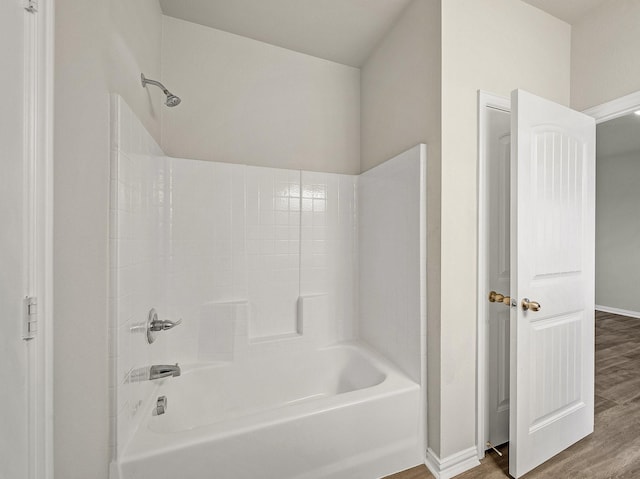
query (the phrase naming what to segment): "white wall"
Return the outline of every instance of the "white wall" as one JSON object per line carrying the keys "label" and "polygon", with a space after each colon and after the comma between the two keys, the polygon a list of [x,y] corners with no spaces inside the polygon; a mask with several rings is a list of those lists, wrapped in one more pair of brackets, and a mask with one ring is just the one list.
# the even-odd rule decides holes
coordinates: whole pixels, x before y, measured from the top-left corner
{"label": "white wall", "polygon": [[596,233],[596,304],[640,313],[640,295],[638,289],[640,281],[640,217],[637,212],[640,201],[640,150],[613,156],[597,156]]}
{"label": "white wall", "polygon": [[601,4],[572,26],[571,77],[571,105],[573,109],[582,110],[612,100],[624,95],[640,90],[640,62],[636,61],[640,47],[640,0],[612,0]]}
{"label": "white wall", "polygon": [[431,449],[442,459],[475,446],[476,312],[477,214],[477,90],[481,89],[505,96],[513,89],[521,88],[563,104],[569,103],[570,25],[522,2],[509,0],[448,0],[442,3],[442,234],[441,330],[439,340],[441,345],[440,418],[440,441],[429,440]]}
{"label": "white wall", "polygon": [[426,287],[424,281],[426,270],[425,246],[426,240],[421,229],[425,221],[426,205],[422,196],[426,177],[426,145],[419,145],[360,175],[358,190],[359,288],[359,337],[370,344],[394,362],[416,382],[422,383],[422,365],[426,360],[421,345],[427,338],[422,322],[426,319],[425,305]]}
{"label": "white wall", "polygon": [[[0,114],[0,143],[2,147],[2,173],[0,177],[0,222],[2,229],[0,261],[2,265],[0,275],[0,309],[2,313],[2,333],[0,337],[0,357],[5,366],[0,373],[2,388],[0,395],[0,421],[2,428],[0,435],[0,477],[28,477],[31,464],[49,463],[46,450],[32,459],[28,449],[30,445],[39,447],[47,438],[30,438],[31,430],[41,431],[41,423],[49,431],[49,418],[42,418],[30,427],[30,411],[41,411],[39,404],[42,400],[50,401],[47,390],[41,390],[32,404],[29,381],[33,367],[40,369],[40,352],[49,347],[39,347],[44,340],[43,336],[27,342],[22,339],[23,331],[21,316],[25,314],[23,300],[26,294],[43,291],[39,264],[22,254],[30,249],[29,243],[34,243],[35,253],[40,257],[40,231],[33,231],[35,242],[30,237],[31,224],[35,215],[29,211],[32,180],[42,184],[40,166],[46,164],[43,153],[33,157],[38,168],[33,171],[27,137],[31,128],[25,128],[25,123],[35,117],[39,120],[45,116],[40,110],[34,116],[25,100],[35,96],[30,89],[30,72],[24,68],[25,60],[34,56],[26,49],[34,40],[27,40],[25,33],[31,31],[25,18],[29,16],[20,3],[4,2],[0,4],[0,60],[4,73],[0,77],[0,86],[5,96]],[[30,278],[31,271],[37,272],[37,282]],[[48,192],[39,192],[38,197],[47,198]],[[44,5],[45,16],[52,15]],[[46,299],[39,297],[40,304],[46,304]],[[50,334],[47,322],[46,336]],[[45,376],[38,370],[40,379]],[[36,64],[34,69],[39,70],[40,66]]]}
{"label": "white wall", "polygon": [[211,28],[165,16],[163,22],[162,78],[167,87],[184,100],[178,108],[164,109],[162,146],[166,153],[171,156],[263,166],[353,174],[359,172],[360,147],[359,143],[360,113],[359,69],[331,62]]}
{"label": "white wall", "polygon": [[395,156],[419,143],[426,143],[429,149],[427,163],[427,237],[428,275],[427,282],[429,334],[428,343],[429,425],[428,432],[436,442],[439,437],[439,419],[435,413],[439,408],[439,396],[433,393],[440,388],[440,345],[439,341],[440,295],[440,209],[441,157],[440,153],[441,133],[441,15],[439,0],[413,0],[361,68],[361,171],[365,171]]}
{"label": "white wall", "polygon": [[[55,70],[55,144],[54,277],[55,285],[54,312],[55,320],[54,357],[54,462],[56,477],[71,479],[106,479],[108,472],[109,445],[108,304],[107,297],[108,257],[109,125],[109,91],[113,88],[120,90],[130,98],[137,94],[140,101],[132,101],[151,130],[159,131],[158,116],[152,117],[150,111],[158,111],[160,105],[153,93],[150,97],[139,85],[139,71],[160,72],[157,53],[161,45],[152,42],[136,43],[137,37],[159,38],[160,12],[156,0],[130,3],[122,0],[98,1],[58,0],[56,4]],[[129,20],[115,28],[113,22],[122,16],[120,12],[127,12]]]}

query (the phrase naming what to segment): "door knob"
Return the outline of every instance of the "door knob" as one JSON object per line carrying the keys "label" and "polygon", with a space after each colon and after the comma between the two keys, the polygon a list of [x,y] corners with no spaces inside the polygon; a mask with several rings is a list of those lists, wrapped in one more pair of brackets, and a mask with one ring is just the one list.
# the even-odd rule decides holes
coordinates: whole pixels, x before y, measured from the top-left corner
{"label": "door knob", "polygon": [[491,291],[488,298],[489,302],[495,302],[502,303],[506,305],[510,305],[511,299],[510,297],[496,292],[495,291]]}
{"label": "door knob", "polygon": [[525,311],[532,310],[530,311],[536,312],[540,310],[541,309],[541,305],[537,302],[533,301],[530,301],[527,297],[522,300],[521,306],[522,304],[522,309]]}

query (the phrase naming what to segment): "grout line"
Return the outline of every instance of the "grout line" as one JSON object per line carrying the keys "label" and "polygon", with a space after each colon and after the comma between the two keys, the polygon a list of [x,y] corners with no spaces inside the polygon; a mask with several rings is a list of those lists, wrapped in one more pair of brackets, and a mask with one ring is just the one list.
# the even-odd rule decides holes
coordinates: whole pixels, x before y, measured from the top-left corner
{"label": "grout line", "polygon": [[298,244],[299,249],[298,254],[299,271],[298,286],[298,298],[300,298],[302,289],[301,287],[302,283],[302,231],[302,201],[303,193],[302,174],[302,170],[299,170],[299,202],[298,213],[299,217],[298,222],[299,231]]}

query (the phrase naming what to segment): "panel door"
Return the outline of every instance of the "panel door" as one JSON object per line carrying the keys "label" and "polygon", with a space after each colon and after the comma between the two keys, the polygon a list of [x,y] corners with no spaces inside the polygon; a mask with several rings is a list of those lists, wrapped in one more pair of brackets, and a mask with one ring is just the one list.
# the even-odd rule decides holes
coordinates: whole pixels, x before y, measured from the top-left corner
{"label": "panel door", "polygon": [[[487,178],[489,223],[488,235],[489,261],[488,289],[508,295],[510,290],[510,118],[510,112],[490,108],[488,115],[490,136],[487,150],[488,172]],[[510,315],[508,306],[501,302],[493,302],[488,305],[487,340],[488,366],[487,364],[488,388],[487,440],[495,446],[509,441],[509,381]]]}
{"label": "panel door", "polygon": [[23,300],[27,293],[26,247],[26,223],[24,219],[25,192],[24,117],[25,100],[24,89],[24,4],[17,0],[2,0],[0,4],[0,63],[2,70],[0,77],[0,89],[3,93],[2,107],[0,111],[0,223],[2,230],[0,237],[0,357],[0,467],[0,479],[28,478],[28,390],[27,375],[28,345],[22,338],[22,326]]}
{"label": "panel door", "polygon": [[511,294],[517,303],[511,310],[510,397],[510,475],[519,477],[592,432],[594,421],[594,324],[595,190],[595,122],[593,118],[520,90],[512,92],[511,177]]}

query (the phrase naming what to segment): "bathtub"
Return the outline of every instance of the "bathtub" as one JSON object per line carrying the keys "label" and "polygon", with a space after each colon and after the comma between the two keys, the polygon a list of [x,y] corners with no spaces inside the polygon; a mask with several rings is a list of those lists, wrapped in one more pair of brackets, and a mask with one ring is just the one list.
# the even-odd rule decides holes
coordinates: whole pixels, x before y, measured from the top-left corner
{"label": "bathtub", "polygon": [[[112,466],[112,477],[122,479],[310,479],[318,478],[373,479],[423,463],[421,388],[377,353],[360,343],[345,343],[327,348],[234,363],[192,365],[184,368],[180,377],[160,380],[149,404],[145,405],[144,419],[121,457]],[[157,396],[167,396],[167,412],[160,416],[152,414]]]}

